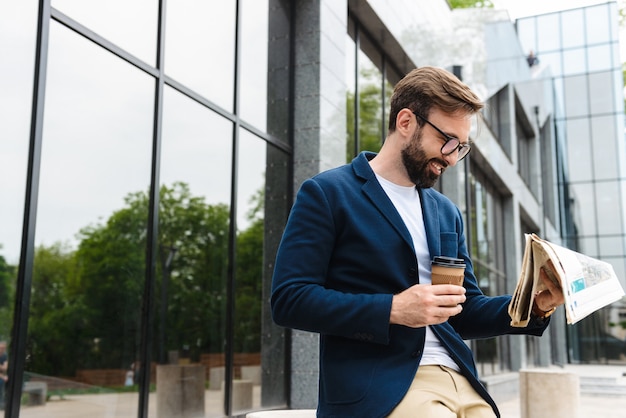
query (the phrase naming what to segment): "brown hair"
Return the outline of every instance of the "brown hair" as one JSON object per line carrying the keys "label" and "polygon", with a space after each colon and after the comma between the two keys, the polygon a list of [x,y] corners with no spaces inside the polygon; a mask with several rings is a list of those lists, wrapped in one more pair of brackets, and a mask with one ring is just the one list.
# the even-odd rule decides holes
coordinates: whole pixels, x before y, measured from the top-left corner
{"label": "brown hair", "polygon": [[[407,108],[424,117],[428,117],[431,108],[436,107],[447,113],[452,113],[463,111],[470,115],[476,114],[483,108],[484,104],[470,88],[451,73],[441,68],[426,66],[412,70],[396,84],[390,103],[389,126],[389,133],[395,131],[397,116],[400,110]],[[424,123],[418,118],[420,126]]]}

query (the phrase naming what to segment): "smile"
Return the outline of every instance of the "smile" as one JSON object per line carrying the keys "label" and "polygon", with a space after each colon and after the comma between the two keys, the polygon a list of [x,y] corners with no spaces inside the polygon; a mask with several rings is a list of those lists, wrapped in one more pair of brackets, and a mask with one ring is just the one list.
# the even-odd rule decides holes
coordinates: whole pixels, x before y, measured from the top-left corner
{"label": "smile", "polygon": [[443,165],[433,160],[430,161],[431,166],[435,172],[436,173],[440,175],[442,174],[446,167]]}

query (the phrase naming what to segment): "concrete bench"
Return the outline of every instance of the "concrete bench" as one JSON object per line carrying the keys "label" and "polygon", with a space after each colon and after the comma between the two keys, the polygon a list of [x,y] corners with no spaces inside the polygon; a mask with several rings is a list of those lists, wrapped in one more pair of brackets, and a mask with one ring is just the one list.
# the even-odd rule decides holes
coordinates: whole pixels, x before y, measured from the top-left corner
{"label": "concrete bench", "polygon": [[24,383],[22,392],[28,395],[28,405],[32,406],[37,405],[45,405],[47,398],[47,382],[29,381]]}

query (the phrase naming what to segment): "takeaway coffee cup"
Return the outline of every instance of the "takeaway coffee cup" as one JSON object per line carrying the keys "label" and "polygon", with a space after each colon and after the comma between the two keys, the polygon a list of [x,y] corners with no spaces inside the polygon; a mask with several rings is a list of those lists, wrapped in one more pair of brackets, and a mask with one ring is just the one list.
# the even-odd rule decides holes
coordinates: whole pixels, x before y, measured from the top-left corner
{"label": "takeaway coffee cup", "polygon": [[441,256],[437,256],[433,258],[431,265],[432,271],[432,284],[449,284],[462,285],[464,278],[465,264],[463,259]]}

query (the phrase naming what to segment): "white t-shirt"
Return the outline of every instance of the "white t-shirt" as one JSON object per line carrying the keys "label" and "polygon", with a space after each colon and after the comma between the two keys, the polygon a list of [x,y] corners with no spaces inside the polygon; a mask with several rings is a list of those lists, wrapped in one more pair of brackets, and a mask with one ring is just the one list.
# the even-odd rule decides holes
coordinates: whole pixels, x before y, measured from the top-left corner
{"label": "white t-shirt", "polygon": [[[401,186],[391,182],[377,175],[377,179],[401,216],[412,238],[418,263],[418,272],[421,284],[431,284],[431,261],[422,213],[422,209],[419,194],[415,186]],[[432,331],[430,327],[426,327],[426,338],[424,350],[420,365],[444,365],[460,372],[460,369]]]}

